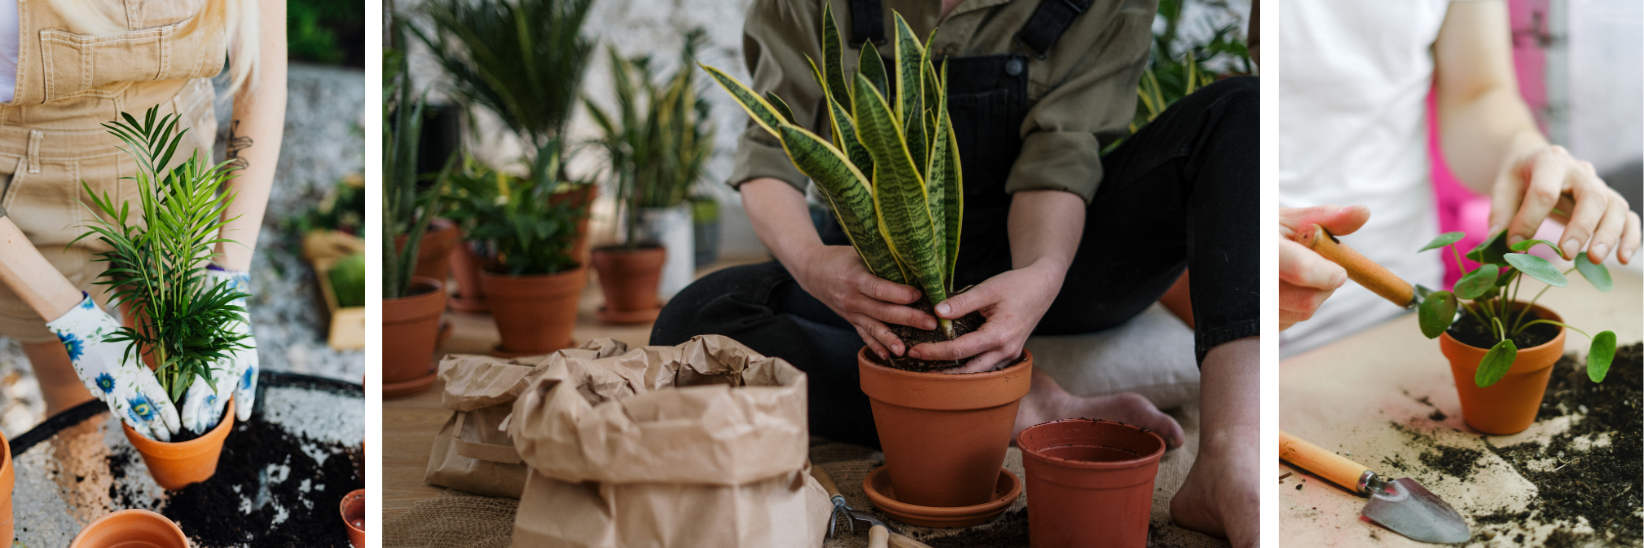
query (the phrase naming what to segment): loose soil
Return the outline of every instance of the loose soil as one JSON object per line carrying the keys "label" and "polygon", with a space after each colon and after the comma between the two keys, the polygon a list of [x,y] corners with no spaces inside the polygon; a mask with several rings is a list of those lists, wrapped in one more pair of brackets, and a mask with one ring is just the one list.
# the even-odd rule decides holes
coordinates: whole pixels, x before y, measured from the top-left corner
{"label": "loose soil", "polygon": [[[938,330],[924,330],[902,325],[888,324],[889,329],[909,348],[925,343],[945,342],[949,340]],[[934,371],[948,369],[963,365],[962,361],[947,360],[943,361],[931,361],[893,356],[888,366],[896,369],[920,372]],[[973,312],[952,322],[957,337],[976,331],[986,322],[979,313]],[[922,298],[909,305],[935,318],[934,307],[926,300]]]}
{"label": "loose soil", "polygon": [[[1479,321],[1471,314],[1463,312],[1458,321],[1454,322],[1447,331],[1451,337],[1462,343],[1479,348],[1489,349],[1499,342],[1489,327]],[[1547,343],[1558,335],[1559,326],[1547,324],[1538,324],[1527,328],[1512,338],[1517,348],[1521,350],[1535,347]],[[1523,318],[1522,323],[1526,324],[1542,318],[1536,311],[1531,310]],[[1517,321],[1518,309],[1514,309],[1509,317]]]}
{"label": "loose soil", "polygon": [[921,540],[933,548],[991,548],[1025,546],[1029,546],[1028,519],[1028,509],[1024,507],[1018,510],[1003,513],[1000,518],[988,524],[986,529],[978,527],[967,530],[964,534],[929,538]]}
{"label": "loose soil", "polygon": [[[225,442],[215,476],[204,482],[167,493],[168,497],[158,511],[179,524],[198,548],[237,546],[280,546],[347,547],[349,541],[339,513],[340,501],[350,491],[364,485],[357,473],[358,450],[289,433],[266,420],[237,424]],[[121,508],[141,507],[142,495],[122,489],[126,482],[119,481],[127,464],[143,471],[136,453],[120,452],[107,457],[115,478],[109,497]]]}

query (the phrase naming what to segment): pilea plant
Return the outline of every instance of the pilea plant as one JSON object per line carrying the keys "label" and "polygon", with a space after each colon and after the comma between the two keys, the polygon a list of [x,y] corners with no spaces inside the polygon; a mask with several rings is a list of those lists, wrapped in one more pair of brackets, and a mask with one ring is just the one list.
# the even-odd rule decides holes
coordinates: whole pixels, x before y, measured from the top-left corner
{"label": "pilea plant", "polygon": [[249,296],[234,284],[218,284],[205,274],[217,243],[236,243],[217,235],[229,220],[222,215],[236,195],[217,192],[222,183],[231,178],[229,162],[213,165],[196,151],[183,164],[164,172],[188,129],[178,130],[178,116],[157,117],[158,107],[152,107],[141,122],[123,112],[122,119],[103,125],[127,145],[123,150],[138,164],[136,174],[123,179],[136,181],[143,223],[131,216],[130,205],[108,195],[98,196],[82,181],[98,213],[75,242],[93,237],[110,248],[94,259],[108,264],[97,284],[109,286],[113,292],[109,300],[127,305],[135,320],[104,340],[111,342],[129,342],[124,359],[134,361],[143,355],[153,356],[155,378],[174,402],[180,402],[197,376],[216,388],[213,364],[228,359],[233,351],[249,349],[242,341],[247,337],[229,329],[247,312],[235,302]]}
{"label": "pilea plant", "polygon": [[[1466,237],[1464,232],[1450,232],[1441,235],[1422,248],[1420,252],[1449,247],[1458,266],[1466,274],[1456,283],[1452,291],[1436,291],[1424,295],[1418,311],[1418,321],[1423,334],[1430,339],[1436,338],[1450,329],[1453,323],[1468,317],[1481,324],[1496,342],[1483,357],[1475,375],[1475,383],[1481,387],[1491,386],[1504,377],[1517,357],[1518,348],[1513,339],[1535,325],[1545,324],[1560,326],[1588,337],[1591,341],[1587,361],[1588,376],[1594,382],[1601,382],[1606,375],[1616,350],[1616,335],[1610,330],[1591,335],[1567,324],[1549,319],[1531,319],[1527,317],[1535,303],[1548,288],[1568,286],[1568,272],[1577,271],[1598,290],[1606,292],[1614,285],[1606,267],[1591,262],[1585,252],[1577,254],[1572,268],[1562,272],[1549,261],[1527,253],[1535,246],[1543,244],[1563,256],[1562,250],[1554,243],[1538,239],[1530,239],[1508,246],[1502,230],[1492,235],[1466,254],[1467,258],[1479,263],[1479,267],[1468,272],[1454,243]],[[1517,301],[1525,275],[1548,284],[1527,302]],[[1458,309],[1467,315],[1458,317]]]}
{"label": "pilea plant", "polygon": [[[953,275],[957,263],[963,205],[959,151],[946,105],[946,64],[939,69],[931,64],[930,54],[901,16],[895,13],[894,70],[889,72],[872,42],[863,45],[857,71],[848,82],[843,69],[844,45],[828,4],[824,3],[822,22],[823,40],[821,65],[809,58],[813,75],[824,90],[823,101],[832,138],[826,140],[796,123],[789,107],[775,94],[760,95],[716,68],[703,66],[763,129],[778,137],[796,167],[816,182],[869,271],[883,279],[918,287],[933,307],[953,293]],[[938,318],[940,332],[948,339],[957,337],[951,320]]]}

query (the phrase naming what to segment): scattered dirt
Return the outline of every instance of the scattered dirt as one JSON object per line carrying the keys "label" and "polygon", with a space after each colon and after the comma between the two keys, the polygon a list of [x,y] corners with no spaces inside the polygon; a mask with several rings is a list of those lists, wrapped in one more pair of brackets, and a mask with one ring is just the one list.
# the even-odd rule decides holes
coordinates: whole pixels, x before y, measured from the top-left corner
{"label": "scattered dirt", "polygon": [[984,528],[980,526],[966,530],[963,534],[920,539],[933,548],[991,548],[1007,546],[1029,546],[1027,507],[1018,510],[1007,512]]}
{"label": "scattered dirt", "polygon": [[[924,330],[902,325],[888,324],[889,329],[910,348],[922,343],[935,343],[949,340],[938,330]],[[903,357],[893,357],[892,363],[887,365],[897,369],[922,372],[948,369],[962,365],[962,361],[932,361],[920,360]],[[981,327],[985,320],[979,313],[974,312],[970,314],[953,321],[956,338],[975,331]],[[919,299],[911,306],[934,317],[934,308],[927,300]]]}
{"label": "scattered dirt", "polygon": [[[1490,348],[1499,342],[1488,327],[1480,322],[1471,314],[1463,313],[1458,321],[1454,322],[1447,332],[1458,341],[1479,348]],[[1558,327],[1550,324],[1540,324],[1529,327],[1512,339],[1519,350],[1535,347],[1550,341],[1557,336]],[[1521,321],[1526,324],[1542,318],[1532,309]],[[1510,317],[1516,320],[1518,316],[1516,308]]]}
{"label": "scattered dirt", "polygon": [[1431,450],[1423,452],[1420,459],[1426,466],[1447,476],[1454,477],[1463,481],[1470,479],[1476,470],[1480,467],[1478,461],[1483,454],[1482,450],[1436,445]]}

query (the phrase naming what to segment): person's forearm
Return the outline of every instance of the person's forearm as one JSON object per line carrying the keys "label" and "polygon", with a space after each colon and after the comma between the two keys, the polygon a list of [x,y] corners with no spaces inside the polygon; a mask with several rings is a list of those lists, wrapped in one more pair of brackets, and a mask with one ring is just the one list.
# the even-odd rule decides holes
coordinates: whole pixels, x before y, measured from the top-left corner
{"label": "person's forearm", "polygon": [[1507,159],[1517,156],[1525,151],[1546,147],[1548,142],[1538,129],[1526,106],[1515,90],[1510,88],[1493,89],[1473,97],[1441,99],[1439,104],[1442,144],[1449,168],[1467,187],[1478,193],[1488,195]]}
{"label": "person's forearm", "polygon": [[228,221],[222,236],[237,243],[218,243],[218,263],[227,269],[245,271],[250,269],[267,202],[274,178],[283,134],[287,92],[286,16],[285,2],[259,2],[261,29],[258,75],[255,83],[241,88],[234,98],[227,154],[240,168],[223,189],[235,193],[235,200],[223,214]]}
{"label": "person's forearm", "polygon": [[1043,267],[1055,275],[1058,286],[1070,265],[1081,240],[1085,218],[1085,203],[1078,195],[1058,190],[1019,191],[1013,195],[1008,226],[1013,268]]}
{"label": "person's forearm", "polygon": [[56,319],[71,309],[83,299],[81,292],[65,278],[47,261],[9,218],[0,217],[0,281],[40,316],[48,320]]}
{"label": "person's forearm", "polygon": [[810,213],[804,195],[786,182],[771,177],[747,181],[739,187],[744,206],[756,235],[768,250],[791,272],[804,265],[808,253],[818,247],[824,245],[815,227],[810,221]]}

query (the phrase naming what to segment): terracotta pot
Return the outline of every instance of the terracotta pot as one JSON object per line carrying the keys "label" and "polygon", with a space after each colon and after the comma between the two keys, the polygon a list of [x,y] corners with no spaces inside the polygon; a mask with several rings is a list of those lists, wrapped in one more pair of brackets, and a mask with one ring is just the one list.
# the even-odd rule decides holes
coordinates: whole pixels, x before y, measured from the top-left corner
{"label": "terracotta pot", "polygon": [[162,442],[150,439],[138,433],[122,420],[122,429],[126,437],[140,453],[153,479],[162,487],[171,491],[179,490],[189,485],[207,480],[214,475],[223,444],[234,423],[236,402],[231,398],[225,408],[224,414],[218,425],[202,436],[185,442]]}
{"label": "terracotta pot", "polygon": [[500,350],[511,353],[545,354],[571,346],[571,334],[576,322],[580,295],[587,282],[586,267],[580,266],[573,270],[549,275],[516,276],[482,272],[481,281],[501,338]]}
{"label": "terracotta pot", "polygon": [[1032,426],[1020,432],[1016,444],[1022,450],[1029,509],[1029,536],[1032,548],[1083,547],[1099,548],[1146,547],[1158,463],[1166,449],[1164,441],[1156,434],[1132,425],[1092,419],[1065,419]]}
{"label": "terracotta pot", "polygon": [[864,346],[858,355],[862,391],[869,397],[890,480],[899,501],[920,506],[939,507],[972,506],[990,501],[1010,440],[1019,401],[1029,390],[1033,355],[1024,350],[1024,360],[1003,370],[974,374],[953,374],[909,372],[879,365]]}
{"label": "terracotta pot", "polygon": [[[1464,420],[1472,427],[1487,434],[1502,435],[1521,432],[1534,422],[1552,372],[1552,367],[1563,354],[1566,329],[1559,325],[1557,335],[1549,342],[1527,349],[1519,349],[1514,363],[1503,378],[1489,387],[1478,387],[1475,379],[1478,365],[1489,349],[1474,347],[1458,341],[1445,332],[1439,338],[1440,348],[1449,361],[1460,399]],[[1539,305],[1532,308],[1541,318],[1563,322],[1557,314]]]}
{"label": "terracotta pot", "polygon": [[586,213],[591,205],[598,195],[598,185],[583,185],[572,191],[556,193],[550,196],[549,200],[552,205],[569,205],[580,209],[586,214],[577,222],[576,235],[570,254],[578,263],[586,264],[588,261],[587,232],[588,217]]}
{"label": "terracotta pot", "polygon": [[666,248],[655,244],[632,249],[616,246],[601,247],[593,251],[592,262],[599,275],[600,286],[605,298],[605,305],[601,312],[600,320],[610,323],[647,323],[654,320],[660,309],[658,291],[663,265],[667,256]]}
{"label": "terracotta pot", "polygon": [[437,374],[433,359],[438,340],[441,315],[445,307],[447,297],[442,284],[433,278],[413,278],[410,296],[382,300],[382,352],[384,396],[394,396],[415,393],[431,384]]}
{"label": "terracotta pot", "polygon": [[451,271],[457,285],[457,290],[449,302],[450,308],[465,312],[484,313],[490,311],[480,280],[480,274],[487,262],[474,253],[470,243],[465,241],[453,246],[450,256]]}
{"label": "terracotta pot", "polygon": [[148,510],[130,509],[115,512],[104,516],[87,525],[76,537],[70,548],[189,548],[187,538],[178,526],[162,515]]}
{"label": "terracotta pot", "polygon": [[12,507],[12,496],[15,485],[15,469],[11,458],[9,442],[0,434],[0,540],[4,542],[0,546],[12,546],[14,537],[14,527]]}
{"label": "terracotta pot", "polygon": [[357,489],[345,495],[340,504],[340,511],[343,522],[347,528],[350,545],[356,548],[363,548],[365,532],[365,490]]}
{"label": "terracotta pot", "polygon": [[[452,250],[461,242],[461,233],[452,221],[436,218],[431,221],[419,245],[418,255],[414,273],[415,277],[427,277],[443,282],[447,280],[450,274],[449,258]],[[396,239],[396,248],[402,250],[408,238],[402,235]]]}

